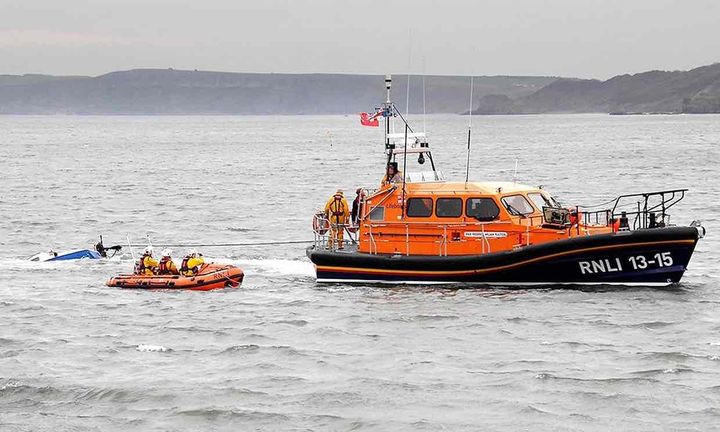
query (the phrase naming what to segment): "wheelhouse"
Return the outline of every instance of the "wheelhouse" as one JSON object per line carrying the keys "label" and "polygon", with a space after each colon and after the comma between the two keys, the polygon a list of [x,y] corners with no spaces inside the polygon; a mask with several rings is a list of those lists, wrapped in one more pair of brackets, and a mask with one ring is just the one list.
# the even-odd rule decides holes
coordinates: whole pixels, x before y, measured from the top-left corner
{"label": "wheelhouse", "polygon": [[[606,224],[583,224],[581,231],[573,228],[578,225],[576,217],[574,225],[567,216],[568,212],[551,195],[542,189],[511,182],[458,183],[432,182],[405,183],[404,190],[402,185],[390,186],[369,195],[364,204],[358,231],[358,251],[374,254],[433,255],[466,255],[511,250],[522,246],[569,237],[580,234],[611,232],[613,228]],[[563,216],[563,220],[551,221],[553,210]]]}

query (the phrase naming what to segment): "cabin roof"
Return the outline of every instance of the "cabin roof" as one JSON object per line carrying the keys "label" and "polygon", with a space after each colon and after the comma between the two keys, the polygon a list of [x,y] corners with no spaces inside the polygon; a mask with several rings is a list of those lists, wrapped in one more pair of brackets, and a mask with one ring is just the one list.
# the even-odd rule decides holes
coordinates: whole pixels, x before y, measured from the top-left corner
{"label": "cabin roof", "polygon": [[519,183],[511,182],[431,182],[427,183],[407,183],[407,190],[414,194],[426,193],[431,194],[456,193],[462,194],[475,193],[490,195],[498,195],[498,188],[502,188],[501,194],[536,191],[540,189],[539,188]]}

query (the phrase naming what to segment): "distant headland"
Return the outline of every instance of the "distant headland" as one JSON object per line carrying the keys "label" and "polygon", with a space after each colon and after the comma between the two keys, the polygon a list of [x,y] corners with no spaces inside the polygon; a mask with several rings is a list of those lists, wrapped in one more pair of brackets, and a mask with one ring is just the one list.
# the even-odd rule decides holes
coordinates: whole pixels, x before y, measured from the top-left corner
{"label": "distant headland", "polygon": [[[0,114],[160,115],[241,114],[349,114],[369,110],[384,96],[383,77],[378,75],[238,73],[157,69],[136,69],[109,73],[99,76],[0,75]],[[614,77],[606,81],[542,76],[481,76],[474,79],[473,114],[603,113],[720,113],[720,63],[684,71],[654,71]],[[427,113],[468,113],[469,76],[425,76],[426,109]],[[423,79],[419,76],[410,76],[410,112],[422,112]],[[406,102],[407,75],[395,75],[393,95],[400,107]]]}

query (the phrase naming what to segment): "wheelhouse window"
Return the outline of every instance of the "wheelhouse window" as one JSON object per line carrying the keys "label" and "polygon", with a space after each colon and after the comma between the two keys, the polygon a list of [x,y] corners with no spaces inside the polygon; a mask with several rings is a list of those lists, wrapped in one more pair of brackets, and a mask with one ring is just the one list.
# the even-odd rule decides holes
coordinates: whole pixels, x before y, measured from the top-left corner
{"label": "wheelhouse window", "polygon": [[523,216],[531,214],[535,211],[533,207],[527,199],[522,195],[511,195],[502,198],[503,204],[508,211],[512,215],[519,216]]}
{"label": "wheelhouse window", "polygon": [[462,215],[463,209],[462,199],[458,198],[438,198],[436,201],[436,208],[435,213],[437,217],[459,217]]}
{"label": "wheelhouse window", "polygon": [[544,196],[540,193],[528,193],[528,196],[538,210],[542,211],[544,207],[553,207],[552,203]]}
{"label": "wheelhouse window", "polygon": [[560,208],[561,206],[554,198],[544,193],[538,192],[534,192],[532,193],[528,193],[528,196],[531,200],[538,210],[542,211],[543,207]]}
{"label": "wheelhouse window", "polygon": [[384,216],[384,212],[385,208],[381,206],[380,207],[376,207],[371,210],[367,218],[371,221],[384,221],[385,217]]}
{"label": "wheelhouse window", "polygon": [[500,209],[492,198],[469,198],[466,202],[465,212],[467,217],[472,217],[482,222],[487,222],[495,220],[499,215]]}
{"label": "wheelhouse window", "polygon": [[407,217],[429,217],[432,215],[433,207],[433,202],[432,198],[409,198],[407,206]]}

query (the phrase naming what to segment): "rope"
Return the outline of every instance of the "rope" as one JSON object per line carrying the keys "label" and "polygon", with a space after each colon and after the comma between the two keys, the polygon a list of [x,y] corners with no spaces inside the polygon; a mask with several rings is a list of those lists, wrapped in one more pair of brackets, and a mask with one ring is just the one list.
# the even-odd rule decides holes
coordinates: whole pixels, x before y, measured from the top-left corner
{"label": "rope", "polygon": [[[164,247],[223,247],[246,246],[256,246],[277,245],[300,244],[314,243],[314,240],[309,240],[307,241],[283,241],[267,242],[245,243],[222,243],[208,244],[194,243],[180,244],[158,243],[153,243],[153,246]],[[148,244],[129,244],[128,247],[146,247]]]}

